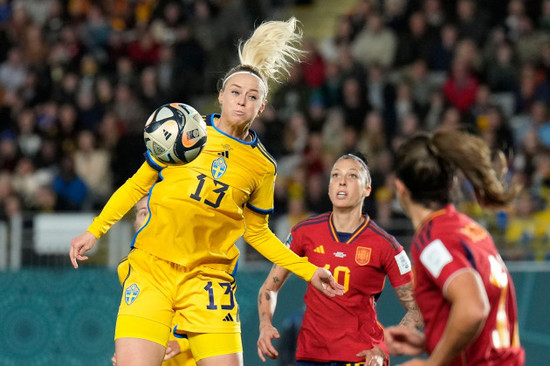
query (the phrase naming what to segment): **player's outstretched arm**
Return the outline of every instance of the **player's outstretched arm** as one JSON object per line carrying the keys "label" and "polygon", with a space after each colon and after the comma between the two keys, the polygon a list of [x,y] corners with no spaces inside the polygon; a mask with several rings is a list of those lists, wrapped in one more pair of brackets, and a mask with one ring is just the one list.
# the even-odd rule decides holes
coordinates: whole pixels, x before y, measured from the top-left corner
{"label": "player's outstretched arm", "polygon": [[78,261],[84,261],[88,259],[88,257],[83,255],[92,248],[93,248],[97,240],[97,239],[93,234],[88,231],[85,231],[71,241],[70,256],[71,261],[74,268],[77,269],[78,267]]}
{"label": "player's outstretched arm", "polygon": [[344,286],[336,282],[330,271],[323,268],[318,267],[310,281],[310,282],[314,287],[325,295],[330,297],[339,296],[343,295],[345,290]]}
{"label": "player's outstretched arm", "polygon": [[260,358],[264,363],[266,360],[264,356],[274,359],[278,359],[278,352],[272,344],[272,339],[280,337],[278,330],[272,324],[272,319],[276,308],[278,292],[285,282],[291,272],[278,265],[274,265],[259,291],[258,298],[259,328],[260,333],[257,343],[257,350]]}

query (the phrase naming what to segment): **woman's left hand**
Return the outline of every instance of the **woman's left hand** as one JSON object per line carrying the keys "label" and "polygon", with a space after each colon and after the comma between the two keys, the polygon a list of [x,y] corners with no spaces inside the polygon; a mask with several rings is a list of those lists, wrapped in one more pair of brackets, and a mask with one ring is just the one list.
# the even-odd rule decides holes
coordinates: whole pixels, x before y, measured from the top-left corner
{"label": "woman's left hand", "polygon": [[384,352],[380,347],[375,347],[375,348],[359,352],[356,356],[359,357],[365,358],[365,366],[383,366],[388,365],[387,360],[389,360],[388,356]]}

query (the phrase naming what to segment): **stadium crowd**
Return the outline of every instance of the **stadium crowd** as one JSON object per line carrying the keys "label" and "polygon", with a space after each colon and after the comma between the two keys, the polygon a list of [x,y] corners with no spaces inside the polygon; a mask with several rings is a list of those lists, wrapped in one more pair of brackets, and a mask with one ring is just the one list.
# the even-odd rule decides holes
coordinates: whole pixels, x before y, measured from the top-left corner
{"label": "stadium crowd", "polygon": [[[338,16],[332,34],[324,39],[307,39],[305,61],[292,70],[289,80],[274,92],[270,106],[255,123],[255,130],[279,164],[276,188],[276,211],[271,220],[274,231],[281,237],[297,222],[314,213],[330,210],[325,181],[336,156],[359,150],[367,154],[373,180],[373,193],[366,203],[366,210],[383,227],[402,216],[391,185],[393,153],[403,138],[421,130],[441,128],[466,130],[480,135],[495,150],[495,164],[501,163],[499,149],[510,162],[502,168],[502,180],[517,179],[525,188],[509,211],[486,212],[468,198],[474,194],[468,182],[459,178],[460,208],[490,228],[505,259],[550,260],[550,0],[485,0],[355,0],[347,13]],[[190,104],[207,114],[222,72],[237,63],[233,50],[238,39],[246,38],[254,25],[278,13],[284,13],[293,1],[273,0],[124,0],[108,1],[72,0],[0,0],[0,220],[8,220],[15,212],[49,212],[98,210],[106,200],[142,163],[143,143],[142,129],[148,114],[162,104],[176,101]]]}

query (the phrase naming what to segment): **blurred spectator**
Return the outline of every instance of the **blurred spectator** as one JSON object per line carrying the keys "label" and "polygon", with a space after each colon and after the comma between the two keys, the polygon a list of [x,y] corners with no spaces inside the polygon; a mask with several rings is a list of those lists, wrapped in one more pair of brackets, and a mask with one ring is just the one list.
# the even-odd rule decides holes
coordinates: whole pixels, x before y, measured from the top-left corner
{"label": "blurred spectator", "polygon": [[363,121],[370,108],[367,101],[364,88],[356,78],[348,77],[343,81],[342,88],[342,108],[344,117],[345,125],[354,131],[359,132],[362,126]]}
{"label": "blurred spectator", "polygon": [[340,71],[339,66],[336,62],[329,61],[325,62],[324,69],[324,73],[325,77],[323,83],[317,91],[315,91],[315,96],[321,99],[323,105],[327,108],[337,107],[342,104],[341,97],[342,79]]}
{"label": "blurred spectator", "polygon": [[357,36],[352,45],[353,55],[364,67],[368,67],[375,63],[379,64],[386,68],[390,67],[394,61],[397,45],[397,38],[394,32],[384,24],[384,20],[382,16],[376,12],[372,12],[368,16],[365,28]]}
{"label": "blurred spectator", "polygon": [[143,107],[147,111],[153,111],[161,105],[171,102],[173,100],[168,100],[166,96],[162,93],[159,86],[158,81],[157,69],[151,66],[150,66],[143,69],[140,76],[139,99]]}
{"label": "blurred spectator", "polygon": [[484,69],[487,77],[487,84],[493,92],[511,92],[517,89],[519,73],[517,64],[515,58],[513,47],[506,41],[503,41],[497,45],[496,44],[495,54],[489,56],[485,61]]}
{"label": "blurred spectator", "polygon": [[39,187],[43,185],[49,184],[52,182],[53,176],[49,175],[47,171],[37,171],[35,165],[31,159],[27,158],[21,158],[18,162],[12,178],[13,185],[17,193],[22,198],[23,208],[32,208],[35,204],[34,200],[35,194]]}
{"label": "blurred spectator", "polygon": [[92,89],[85,89],[80,91],[77,97],[77,119],[79,122],[79,128],[94,131],[96,131],[104,113],[104,110],[100,104],[96,103],[96,99]]}
{"label": "blurred spectator", "polygon": [[548,103],[550,100],[550,90],[547,83],[541,83],[535,65],[528,63],[522,65],[520,72],[520,79],[517,88],[514,90],[515,106],[514,114],[527,114],[534,103],[539,100]]}
{"label": "blurred spectator", "polygon": [[365,154],[369,161],[369,166],[373,167],[373,158],[387,148],[388,142],[384,127],[384,122],[379,111],[370,111],[365,119],[363,127],[359,138],[356,145],[358,150]]}
{"label": "blurred spectator", "polygon": [[12,9],[12,5],[10,0],[0,0],[0,24],[6,24],[9,19],[11,15]]}
{"label": "blurred spectator", "polygon": [[476,1],[472,0],[458,0],[456,4],[456,11],[457,17],[456,21],[458,32],[460,38],[467,38],[475,40],[476,44],[479,45],[483,44],[489,28],[489,20],[487,14],[479,10]]}
{"label": "blurred spectator", "polygon": [[113,191],[112,182],[112,177],[110,169],[110,157],[107,150],[97,147],[95,134],[88,130],[84,130],[79,133],[77,149],[74,155],[74,167],[76,175],[80,177],[88,189],[88,194],[87,199],[92,209],[102,208]]}
{"label": "blurred spectator", "polygon": [[36,133],[36,117],[34,111],[30,109],[24,109],[19,115],[17,122],[18,129],[17,130],[17,140],[19,149],[24,157],[34,158],[39,150],[41,143],[41,139],[40,135]]}
{"label": "blurred spectator", "polygon": [[22,44],[22,49],[25,59],[29,66],[37,68],[43,67],[44,66],[49,53],[50,49],[49,45],[45,41],[44,36],[42,30],[39,26],[35,25],[29,25],[26,30]]}
{"label": "blurred spectator", "polygon": [[146,111],[137,98],[136,92],[132,89],[130,85],[122,83],[124,84],[118,84],[115,89],[115,97],[112,109],[117,115],[124,127],[125,131],[133,133],[143,133],[143,127],[148,116],[153,111]]}
{"label": "blurred spectator", "polygon": [[396,92],[394,84],[390,82],[387,74],[387,70],[381,64],[374,64],[368,69],[367,84],[367,92],[368,110],[373,109],[380,111],[385,121],[386,134],[390,139],[395,132],[397,121],[397,117],[395,108]]}
{"label": "blurred spectator", "polygon": [[15,92],[21,88],[27,77],[27,68],[21,51],[17,48],[11,48],[8,52],[8,58],[0,64],[0,86],[8,92],[12,91]]}
{"label": "blurred spectator", "polygon": [[458,59],[454,59],[451,72],[443,86],[444,94],[447,101],[458,109],[462,114],[468,111],[474,102],[478,86],[478,79],[473,75],[465,61]]}
{"label": "blurred spectator", "polygon": [[549,32],[550,32],[550,0],[543,0],[541,3],[540,14],[538,17],[538,25],[542,31]]}
{"label": "blurred spectator", "polygon": [[432,45],[430,46],[429,65],[430,70],[438,72],[448,72],[451,68],[454,53],[454,49],[457,43],[458,37],[458,32],[455,26],[451,24],[445,24],[440,31],[439,37],[436,37]]}
{"label": "blurred spectator", "polygon": [[78,211],[82,210],[88,193],[88,189],[82,179],[76,174],[73,159],[70,155],[65,155],[62,159],[59,173],[53,179],[52,186],[58,198],[59,210],[64,211]]}
{"label": "blurred spectator", "polygon": [[59,107],[58,124],[58,130],[56,136],[57,140],[62,152],[65,154],[72,154],[76,148],[76,140],[79,128],[77,118],[77,111],[75,105],[68,103],[64,103]]}
{"label": "blurred spectator", "polygon": [[430,48],[432,41],[432,35],[423,14],[419,10],[410,15],[408,19],[408,29],[405,30],[399,35],[394,63],[394,67],[400,68],[411,64],[418,59],[427,60],[429,59]]}
{"label": "blurred spectator", "polygon": [[540,31],[534,28],[532,20],[526,16],[521,16],[519,24],[519,31],[516,43],[516,47],[521,62],[525,63],[529,62],[534,63],[538,62],[540,57],[540,50],[550,42],[550,36],[548,33]]}
{"label": "blurred spectator", "polygon": [[304,48],[306,55],[301,65],[303,69],[304,80],[307,86],[312,89],[316,89],[320,87],[323,83],[325,79],[325,62],[319,51],[316,41],[312,39],[308,39],[305,43]]}
{"label": "blurred spectator", "polygon": [[0,171],[7,170],[5,171],[13,172],[15,168],[20,157],[18,146],[16,140],[16,135],[11,131],[8,130],[3,132],[0,136]]}
{"label": "blurred spectator", "polygon": [[324,59],[329,62],[335,62],[339,58],[340,54],[341,48],[345,46],[349,46],[352,42],[353,36],[353,26],[350,17],[347,15],[339,15],[335,21],[335,28],[334,33],[322,40],[319,45],[319,51]]}
{"label": "blurred spectator", "polygon": [[38,212],[43,213],[55,213],[63,209],[58,205],[57,195],[53,189],[50,185],[44,185],[39,187],[35,193],[34,198],[34,205],[33,209]]}
{"label": "blurred spectator", "polygon": [[107,56],[107,52],[106,52],[112,28],[101,7],[95,4],[92,4],[86,13],[86,18],[80,28],[81,30],[81,39],[88,52],[99,60],[106,60]]}
{"label": "blurred spectator", "polygon": [[522,0],[510,0],[507,5],[507,14],[502,23],[507,34],[508,38],[515,42],[517,41],[521,32],[521,26],[522,18],[526,18],[525,8],[524,4]]}

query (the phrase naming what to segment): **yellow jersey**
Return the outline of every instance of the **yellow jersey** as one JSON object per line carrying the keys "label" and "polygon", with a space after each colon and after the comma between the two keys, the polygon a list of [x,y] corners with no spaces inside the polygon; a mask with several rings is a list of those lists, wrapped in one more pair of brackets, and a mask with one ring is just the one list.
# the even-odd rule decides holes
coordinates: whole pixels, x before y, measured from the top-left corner
{"label": "yellow jersey", "polygon": [[135,235],[132,245],[160,258],[190,268],[204,266],[232,273],[236,270],[239,253],[235,241],[244,234],[244,239],[269,260],[286,268],[309,282],[317,267],[287,249],[268,227],[268,215],[273,209],[274,185],[277,165],[252,130],[252,142],[241,141],[217,129],[214,123],[219,114],[205,116],[207,127],[207,141],[203,150],[196,159],[185,165],[165,165],[146,153],[146,161],[134,175],[114,193],[98,217],[87,230],[99,238],[115,223],[145,194],[149,191],[149,216],[146,222]]}

